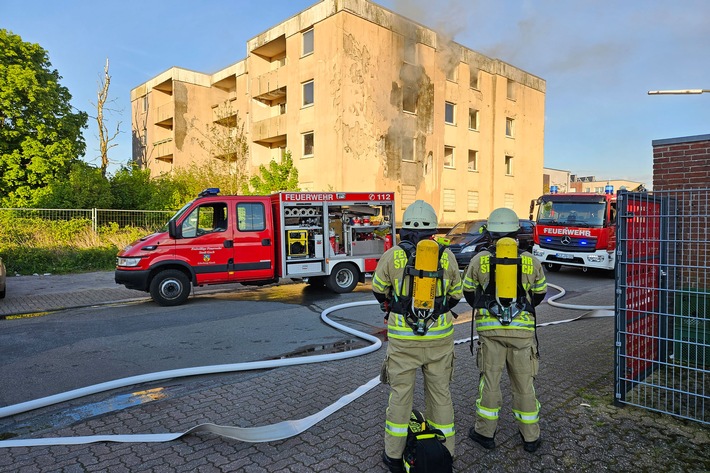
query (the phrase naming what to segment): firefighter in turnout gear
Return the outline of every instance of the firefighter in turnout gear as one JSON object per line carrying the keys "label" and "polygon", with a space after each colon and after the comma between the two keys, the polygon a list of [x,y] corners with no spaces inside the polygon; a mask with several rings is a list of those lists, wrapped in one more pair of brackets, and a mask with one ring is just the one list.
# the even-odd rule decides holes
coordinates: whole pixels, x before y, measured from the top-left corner
{"label": "firefighter in turnout gear", "polygon": [[[389,342],[381,376],[382,382],[390,385],[389,403],[386,412],[384,464],[393,472],[403,471],[402,455],[406,444],[408,426],[413,406],[414,387],[417,369],[421,369],[423,374],[426,406],[425,417],[428,425],[444,433],[446,446],[453,457],[455,436],[453,404],[450,392],[450,383],[453,376],[454,346],[452,309],[462,297],[461,278],[456,260],[451,251],[430,239],[436,234],[438,221],[434,209],[426,202],[418,199],[404,211],[399,244],[386,251],[380,259],[372,279],[373,293],[385,313]],[[420,266],[426,259],[434,264],[423,270]]]}
{"label": "firefighter in turnout gear", "polygon": [[524,449],[529,452],[536,451],[540,443],[539,413],[540,405],[535,395],[534,380],[538,371],[538,354],[535,330],[535,308],[544,298],[548,286],[541,263],[530,252],[518,252],[515,237],[519,229],[519,219],[515,212],[506,208],[500,208],[493,211],[488,218],[487,227],[493,242],[489,248],[474,255],[464,275],[463,282],[464,297],[474,310],[474,323],[479,336],[477,344],[476,362],[480,372],[475,425],[469,431],[469,437],[487,449],[495,448],[495,437],[502,401],[500,383],[503,370],[507,369],[512,391],[512,408],[523,442]]}

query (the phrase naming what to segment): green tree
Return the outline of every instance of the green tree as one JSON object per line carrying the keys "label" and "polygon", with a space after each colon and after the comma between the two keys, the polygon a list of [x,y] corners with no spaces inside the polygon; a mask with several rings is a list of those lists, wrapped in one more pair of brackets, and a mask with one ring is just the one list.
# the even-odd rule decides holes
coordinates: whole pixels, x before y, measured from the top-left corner
{"label": "green tree", "polygon": [[131,161],[127,165],[123,166],[110,177],[110,185],[114,208],[120,209],[143,210],[165,210],[162,208],[157,208],[153,206],[153,197],[156,191],[156,187],[150,177],[150,170],[146,169],[141,169],[137,163]]}
{"label": "green tree", "polygon": [[114,175],[110,177],[111,193],[114,199],[114,208],[121,209],[152,210],[168,210],[173,211],[180,208],[187,202],[197,196],[199,185],[195,181],[195,177],[187,172],[180,170],[167,175],[152,179],[150,175],[150,170],[141,168],[139,164],[131,161],[127,165],[120,168]]}
{"label": "green tree", "polygon": [[199,192],[208,187],[213,187],[214,185],[205,180],[197,167],[193,165],[188,168],[180,168],[174,171],[168,176],[162,176],[152,181],[156,189],[153,195],[153,202],[156,209],[160,208],[164,210],[176,210],[182,207],[183,205],[197,196]]}
{"label": "green tree", "polygon": [[102,175],[102,170],[83,161],[72,162],[68,176],[60,180],[54,180],[45,188],[35,192],[35,202],[38,207],[53,208],[73,208],[77,209],[100,208],[106,209],[113,207],[113,198],[109,181]]}
{"label": "green tree", "polygon": [[72,165],[85,152],[85,143],[81,132],[87,123],[87,113],[73,110],[70,104],[71,96],[67,88],[59,84],[61,77],[57,70],[53,70],[46,51],[37,44],[22,41],[21,37],[5,29],[0,29],[0,204],[7,206],[34,206],[43,194],[39,191],[56,180],[66,178]]}
{"label": "green tree", "polygon": [[285,151],[280,164],[273,160],[269,163],[269,167],[262,165],[259,168],[259,175],[252,176],[249,181],[250,188],[244,187],[242,192],[246,193],[260,195],[267,195],[279,191],[298,191],[298,171],[293,165],[292,155],[290,151]]}

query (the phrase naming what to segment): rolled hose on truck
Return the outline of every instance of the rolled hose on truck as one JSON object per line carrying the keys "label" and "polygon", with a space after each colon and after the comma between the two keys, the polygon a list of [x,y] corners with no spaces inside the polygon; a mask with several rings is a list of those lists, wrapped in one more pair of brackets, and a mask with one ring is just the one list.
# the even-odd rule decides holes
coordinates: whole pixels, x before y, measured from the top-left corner
{"label": "rolled hose on truck", "polygon": [[[350,358],[377,351],[383,344],[377,337],[356,330],[328,319],[329,314],[337,310],[368,305],[378,305],[377,300],[342,304],[324,310],[321,314],[322,321],[334,328],[373,343],[372,345],[346,352],[273,360],[207,366],[172,370],[152,373],[114,380],[26,402],[0,408],[0,418],[22,413],[89,395],[137,384],[173,378],[207,374],[235,372],[316,363]],[[105,435],[6,440],[0,442],[0,448],[87,444],[96,442],[145,443],[168,442],[196,432],[210,432],[232,439],[252,443],[282,440],[299,434],[376,387],[380,382],[378,375],[352,392],[342,397],[319,412],[301,419],[284,421],[269,425],[248,428],[231,426],[222,426],[210,423],[200,424],[180,433],[109,435]],[[567,323],[585,318],[606,317],[613,317],[613,306],[593,306],[565,304],[554,302],[565,294],[564,288],[551,284],[547,285],[561,292],[547,299],[548,304],[561,308],[592,311],[575,318],[538,324],[537,327]],[[456,345],[471,342],[471,337],[454,341]]]}

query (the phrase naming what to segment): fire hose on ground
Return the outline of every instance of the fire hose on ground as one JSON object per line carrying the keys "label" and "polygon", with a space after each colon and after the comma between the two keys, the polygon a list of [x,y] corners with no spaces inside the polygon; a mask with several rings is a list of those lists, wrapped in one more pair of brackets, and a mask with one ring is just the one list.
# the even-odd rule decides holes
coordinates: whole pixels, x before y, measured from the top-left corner
{"label": "fire hose on ground", "polygon": [[[321,314],[322,321],[334,328],[372,343],[368,346],[346,352],[272,360],[206,366],[157,372],[114,380],[34,400],[0,408],[0,419],[93,394],[138,384],[173,378],[210,374],[255,370],[340,360],[368,354],[379,349],[383,342],[376,337],[356,330],[331,320],[328,315],[337,310],[368,305],[378,305],[377,300],[342,304],[324,310]],[[181,433],[105,435],[6,440],[0,442],[0,448],[86,444],[98,442],[145,443],[168,442],[196,432],[208,432],[239,441],[254,443],[281,440],[300,434],[309,428],[376,387],[381,382],[377,376],[318,412],[301,419],[284,421],[269,425],[254,427],[223,426],[209,423],[200,424]],[[538,324],[538,327],[567,323],[584,318],[613,317],[613,306],[589,306],[565,304],[554,302],[565,295],[565,290],[558,285],[547,285],[561,292],[545,301],[550,305],[566,309],[592,311],[575,318]],[[454,341],[456,345],[471,342],[471,337]]]}

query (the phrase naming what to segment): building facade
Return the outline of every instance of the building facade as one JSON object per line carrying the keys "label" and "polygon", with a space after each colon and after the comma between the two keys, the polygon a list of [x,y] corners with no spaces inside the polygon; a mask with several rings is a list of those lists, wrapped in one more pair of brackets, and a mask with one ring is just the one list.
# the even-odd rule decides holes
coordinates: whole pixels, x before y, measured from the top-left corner
{"label": "building facade", "polygon": [[549,193],[551,186],[556,186],[559,193],[564,193],[571,192],[571,172],[566,170],[562,170],[550,168],[543,168],[543,183],[542,194]]}
{"label": "building facade", "polygon": [[183,166],[220,158],[220,151],[204,147],[205,130],[240,119],[249,147],[248,172],[252,172],[289,151],[298,170],[301,190],[395,191],[400,210],[418,198],[429,201],[437,211],[444,226],[461,220],[486,217],[493,208],[506,206],[525,216],[531,198],[537,197],[542,186],[543,162],[545,81],[511,65],[467,49],[436,32],[366,0],[324,0],[248,41],[246,58],[211,75],[174,67],[131,90],[134,159],[157,176]]}
{"label": "building facade", "polygon": [[605,193],[606,186],[611,186],[614,193],[622,189],[633,191],[645,189],[643,183],[634,181],[614,179],[598,179],[593,176],[574,176],[573,174],[570,186],[572,192],[598,193],[602,194]]}

